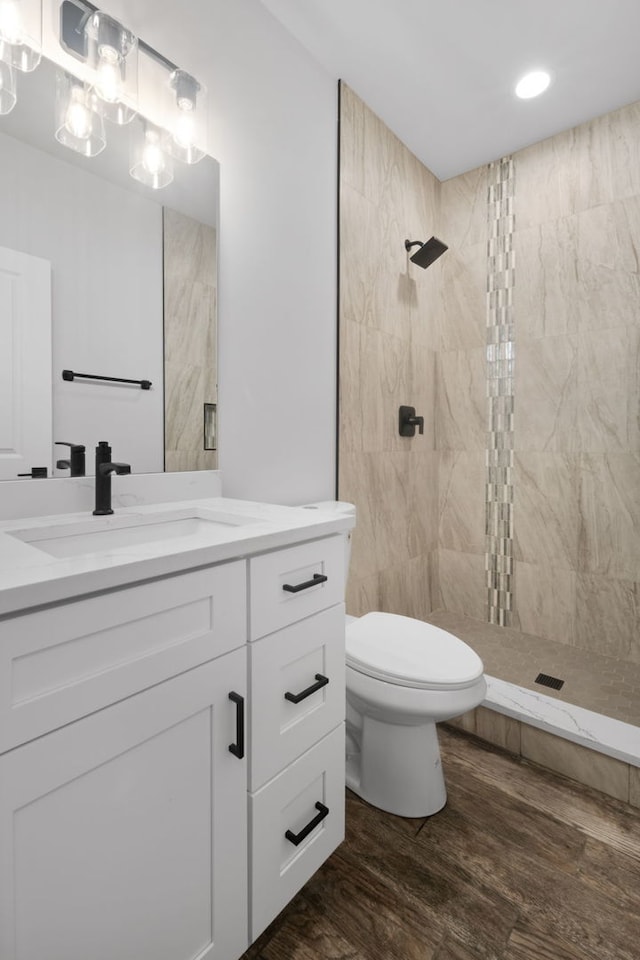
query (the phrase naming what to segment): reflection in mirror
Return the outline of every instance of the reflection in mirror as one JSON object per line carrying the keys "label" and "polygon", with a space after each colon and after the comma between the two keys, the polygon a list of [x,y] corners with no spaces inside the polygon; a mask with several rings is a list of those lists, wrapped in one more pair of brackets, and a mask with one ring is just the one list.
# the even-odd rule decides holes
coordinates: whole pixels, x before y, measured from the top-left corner
{"label": "reflection in mirror", "polygon": [[[130,463],[135,473],[168,470],[213,469],[217,466],[215,414],[217,403],[216,268],[218,239],[218,165],[210,156],[191,166],[176,162],[174,182],[162,190],[152,190],[130,177],[129,136],[140,120],[124,128],[107,123],[107,147],[98,157],[86,158],[55,141],[56,67],[44,59],[37,71],[20,76],[17,103],[11,113],[0,118],[0,478],[7,479],[46,465],[50,476],[68,476],[70,470],[53,466],[69,449],[53,445],[57,440],[87,446],[87,473],[93,473],[93,450],[99,440],[109,440],[116,459]],[[151,388],[90,378],[62,379],[63,370],[114,378],[151,381]]]}

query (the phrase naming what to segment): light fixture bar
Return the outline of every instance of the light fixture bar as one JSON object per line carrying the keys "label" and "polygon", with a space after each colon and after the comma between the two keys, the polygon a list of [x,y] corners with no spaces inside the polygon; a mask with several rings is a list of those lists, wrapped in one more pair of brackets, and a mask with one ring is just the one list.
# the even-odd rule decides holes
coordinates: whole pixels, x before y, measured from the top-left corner
{"label": "light fixture bar", "polygon": [[[67,53],[79,60],[86,61],[87,54],[84,29],[87,19],[93,14],[101,10],[87,0],[63,0],[60,9],[60,43]],[[138,48],[164,67],[170,72],[178,70],[177,66],[166,57],[144,41],[138,37]]]}

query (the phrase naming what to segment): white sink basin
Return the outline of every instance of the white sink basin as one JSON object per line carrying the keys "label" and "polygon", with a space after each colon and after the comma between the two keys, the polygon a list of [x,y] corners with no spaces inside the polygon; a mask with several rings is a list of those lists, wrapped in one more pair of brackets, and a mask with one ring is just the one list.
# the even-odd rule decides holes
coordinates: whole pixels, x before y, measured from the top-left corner
{"label": "white sink basin", "polygon": [[201,513],[154,514],[149,516],[93,518],[73,523],[6,531],[12,536],[52,556],[59,557],[69,557],[111,551],[131,546],[142,545],[165,540],[203,538],[206,543],[220,542],[228,537],[230,531],[235,527],[261,522],[254,518],[208,511]]}

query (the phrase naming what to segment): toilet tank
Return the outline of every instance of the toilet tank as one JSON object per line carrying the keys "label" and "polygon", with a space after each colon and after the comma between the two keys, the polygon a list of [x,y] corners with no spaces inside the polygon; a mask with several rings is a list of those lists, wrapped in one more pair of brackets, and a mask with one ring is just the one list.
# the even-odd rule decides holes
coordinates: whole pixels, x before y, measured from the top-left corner
{"label": "toilet tank", "polygon": [[[341,516],[349,516],[356,517],[356,509],[355,505],[347,502],[339,501],[323,501],[305,505],[303,509],[318,510],[328,515]],[[348,576],[351,553],[351,540],[352,530],[348,530],[345,535],[345,591]]]}

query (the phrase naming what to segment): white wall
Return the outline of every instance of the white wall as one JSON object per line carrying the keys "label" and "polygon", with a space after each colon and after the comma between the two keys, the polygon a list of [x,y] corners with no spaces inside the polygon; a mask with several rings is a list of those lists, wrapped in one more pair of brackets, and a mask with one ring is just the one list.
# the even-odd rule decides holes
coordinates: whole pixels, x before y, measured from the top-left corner
{"label": "white wall", "polygon": [[211,108],[211,151],[221,164],[221,199],[219,299],[220,371],[220,461],[225,495],[294,504],[333,496],[335,474],[337,85],[256,0],[104,0],[99,6],[122,20],[157,49],[207,84]]}
{"label": "white wall", "polygon": [[[92,453],[98,440],[111,441],[115,460],[129,462],[136,473],[162,471],[163,465],[162,222],[161,206],[17,140],[0,133],[0,245],[48,260],[52,271],[53,390],[53,439],[86,444],[88,473],[93,471]],[[62,380],[62,368],[88,373],[152,380],[153,388],[147,392],[133,387]],[[68,449],[54,446],[53,460],[68,457]],[[53,471],[56,476],[68,476],[68,471]]]}

